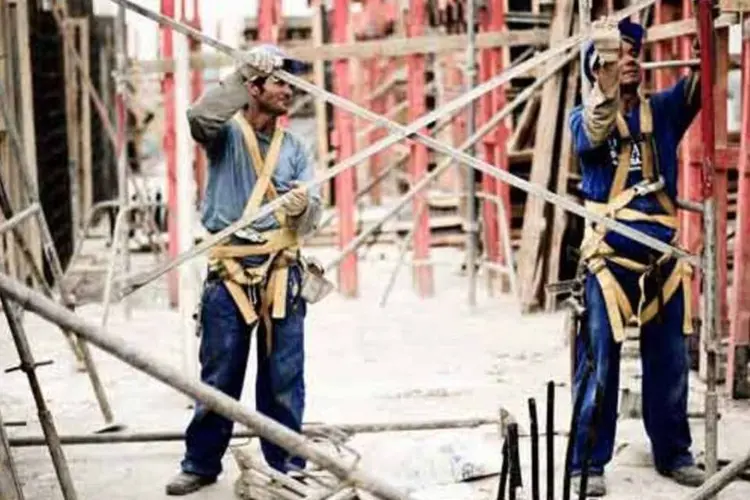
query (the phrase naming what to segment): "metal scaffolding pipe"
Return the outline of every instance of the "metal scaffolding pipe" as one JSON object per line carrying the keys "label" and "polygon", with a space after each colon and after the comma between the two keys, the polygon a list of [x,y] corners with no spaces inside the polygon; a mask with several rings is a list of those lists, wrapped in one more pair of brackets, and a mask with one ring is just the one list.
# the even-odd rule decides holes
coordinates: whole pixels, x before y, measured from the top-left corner
{"label": "metal scaffolding pipe", "polygon": [[35,215],[40,207],[38,203],[34,203],[28,207],[20,212],[14,215],[9,219],[0,224],[0,234],[1,234],[9,230],[11,230],[21,223],[30,216]]}
{"label": "metal scaffolding pipe", "polygon": [[345,463],[341,458],[309,441],[304,437],[260,413],[249,410],[238,401],[206,384],[187,377],[149,352],[130,346],[122,339],[86,321],[67,309],[5,274],[0,273],[0,291],[25,309],[40,315],[47,320],[74,332],[87,341],[126,363],[200,402],[211,410],[257,431],[260,436],[283,447],[293,454],[302,457],[325,468],[341,480],[366,490],[386,500],[408,500],[409,496],[397,488],[360,468],[358,464]]}
{"label": "metal scaffolding pipe", "polygon": [[750,467],[750,451],[744,456],[735,460],[711,477],[688,497],[688,500],[707,500],[712,498],[725,487],[729,484],[740,474]]}
{"label": "metal scaffolding pipe", "polygon": [[[320,424],[303,424],[302,434],[314,436],[324,435],[334,431],[338,433],[355,434],[456,429],[468,429],[488,425],[500,425],[499,420],[484,418],[467,419],[400,422],[341,424],[334,425]],[[82,445],[176,441],[182,441],[186,438],[184,432],[144,432],[146,433],[90,434],[81,435],[77,434],[59,436],[62,445]],[[13,447],[28,447],[44,445],[45,441],[43,437],[35,436],[18,436],[9,438],[9,444]],[[238,439],[256,438],[259,434],[253,430],[234,431],[231,438]]]}
{"label": "metal scaffolding pipe", "polygon": [[717,388],[719,345],[718,334],[721,322],[717,287],[718,275],[718,231],[717,208],[714,185],[716,144],[715,143],[715,121],[713,88],[715,65],[715,49],[712,10],[713,0],[698,0],[698,33],[701,49],[700,77],[701,81],[701,125],[703,144],[703,156],[702,175],[704,206],[703,218],[705,230],[704,247],[704,276],[703,283],[704,317],[702,323],[702,340],[705,346],[706,355],[705,430],[705,457],[707,475],[710,476],[717,472],[718,397]]}
{"label": "metal scaffolding pipe", "polygon": [[[474,88],[472,92],[463,95],[406,126],[388,120],[341,97],[319,88],[302,79],[281,70],[274,70],[274,76],[358,116],[375,122],[391,131],[390,135],[350,156],[315,180],[302,186],[307,189],[327,181],[376,153],[403,139],[412,138],[463,163],[536,196],[540,197],[586,219],[600,224],[606,228],[634,239],[653,249],[671,255],[682,257],[697,267],[703,267],[700,259],[687,252],[631,228],[611,218],[590,212],[576,202],[488,164],[418,132],[423,128],[439,118],[456,112],[470,102],[538,65],[563,54],[583,41],[586,35],[582,33],[565,40],[519,65]],[[159,268],[133,277],[124,292],[124,296],[147,284],[190,259],[206,251],[233,233],[260,218],[269,215],[286,201],[287,193],[264,205],[258,210],[236,221],[192,249],[178,256]],[[187,26],[127,0],[111,0],[143,16],[170,27],[183,34],[197,38],[206,44],[243,62],[246,58],[242,53]],[[656,0],[642,0],[616,13],[613,17],[617,20],[622,19],[652,5]]]}

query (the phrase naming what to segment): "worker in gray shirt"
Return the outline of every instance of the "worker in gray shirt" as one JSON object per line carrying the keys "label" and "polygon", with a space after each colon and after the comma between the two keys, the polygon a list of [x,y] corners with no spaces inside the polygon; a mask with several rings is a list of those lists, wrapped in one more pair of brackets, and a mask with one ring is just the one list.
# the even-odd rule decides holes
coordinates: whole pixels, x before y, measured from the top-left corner
{"label": "worker in gray shirt", "polygon": [[[278,47],[264,44],[249,51],[247,62],[203,95],[187,112],[192,137],[205,148],[209,162],[207,186],[201,221],[210,234],[217,232],[278,196],[287,195],[280,209],[236,233],[210,252],[208,273],[202,294],[199,321],[202,334],[200,345],[201,380],[236,399],[241,395],[249,353],[251,332],[257,326],[257,347],[256,406],[258,411],[297,432],[301,430],[305,400],[304,373],[304,325],[307,303],[301,294],[303,270],[300,261],[300,238],[314,229],[321,216],[321,201],[317,190],[299,186],[314,179],[314,166],[302,142],[276,124],[277,118],[287,113],[293,96],[292,86],[270,74],[278,68],[297,75],[305,70],[305,64],[286,57]],[[181,472],[165,487],[168,495],[184,495],[214,482],[222,470],[221,461],[232,435],[233,422],[198,403],[186,433],[186,452],[181,464]],[[305,467],[304,459],[290,455],[282,448],[266,440],[260,440],[266,462],[276,470],[290,474]]]}

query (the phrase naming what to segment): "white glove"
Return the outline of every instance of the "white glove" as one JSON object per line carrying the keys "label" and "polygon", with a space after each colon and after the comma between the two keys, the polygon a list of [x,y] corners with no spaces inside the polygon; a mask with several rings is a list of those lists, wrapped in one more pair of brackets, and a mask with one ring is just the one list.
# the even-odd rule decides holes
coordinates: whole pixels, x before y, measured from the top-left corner
{"label": "white glove", "polygon": [[265,76],[269,74],[274,70],[282,67],[284,61],[281,57],[271,54],[261,48],[256,47],[248,51],[243,54],[244,62],[240,63],[239,70],[247,82],[259,76]]}
{"label": "white glove", "polygon": [[[306,188],[301,187],[295,187],[285,195],[285,200],[282,205],[282,208],[287,215],[294,217],[302,214],[307,207],[308,203],[308,196]],[[297,183],[293,183],[295,186]]]}
{"label": "white glove", "polygon": [[606,18],[602,18],[591,23],[591,32],[590,37],[594,45],[595,51],[600,60],[601,64],[606,64],[618,61],[621,40],[617,22],[612,19]]}

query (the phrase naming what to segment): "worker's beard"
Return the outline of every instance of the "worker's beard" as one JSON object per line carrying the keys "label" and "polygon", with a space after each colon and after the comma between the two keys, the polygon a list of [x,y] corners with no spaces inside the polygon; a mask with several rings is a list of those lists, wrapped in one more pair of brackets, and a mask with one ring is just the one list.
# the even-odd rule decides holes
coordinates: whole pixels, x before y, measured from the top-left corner
{"label": "worker's beard", "polygon": [[620,91],[621,95],[626,96],[624,95],[636,96],[638,92],[639,82],[628,83],[620,84]]}

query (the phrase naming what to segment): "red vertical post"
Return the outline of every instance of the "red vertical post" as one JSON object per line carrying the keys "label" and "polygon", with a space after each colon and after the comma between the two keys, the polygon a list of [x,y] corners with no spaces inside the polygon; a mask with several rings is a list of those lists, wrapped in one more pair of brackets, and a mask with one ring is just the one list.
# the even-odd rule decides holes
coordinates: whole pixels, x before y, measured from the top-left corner
{"label": "red vertical post", "polygon": [[[197,143],[194,147],[194,176],[196,187],[196,201],[201,202],[203,198],[206,170],[207,159],[203,150]],[[191,95],[193,100],[198,99],[203,91],[203,70],[195,68],[191,72]],[[191,20],[184,19],[182,20],[197,30],[202,32],[202,24],[200,14],[199,0],[193,0],[193,16]],[[202,46],[201,42],[193,38],[189,38],[189,45],[191,54],[200,55]],[[183,8],[183,18],[185,16]]]}
{"label": "red vertical post", "polygon": [[[365,33],[371,34],[376,38],[382,38],[383,34],[381,29],[383,12],[381,12],[384,6],[382,0],[365,0],[365,23],[370,25],[365,27]],[[382,84],[384,73],[381,68],[381,61],[377,56],[365,61],[367,92],[371,92]],[[378,153],[370,157],[369,163],[370,177],[377,178],[382,168],[382,155]],[[385,113],[385,100],[382,95],[369,100],[367,104],[372,111],[381,115]],[[374,205],[380,205],[382,201],[382,184],[378,183],[370,192],[370,197]],[[369,133],[368,140],[370,144],[375,143],[384,136],[384,129],[376,128]]]}
{"label": "red vertical post", "polygon": [[[335,177],[335,194],[339,223],[338,230],[339,248],[346,246],[355,236],[355,222],[354,218],[355,200],[355,170],[349,168]],[[339,162],[353,154],[355,149],[354,124],[351,115],[338,108],[334,110],[335,131]],[[357,259],[356,252],[352,252],[342,260],[338,270],[339,291],[346,297],[355,297],[358,292]],[[349,0],[334,0],[333,17],[333,30],[332,37],[334,43],[346,43],[348,38]],[[349,62],[346,58],[333,61],[334,76],[333,85],[335,94],[350,100],[351,94],[351,86],[349,70]]]}
{"label": "red vertical post", "polygon": [[[668,68],[652,69],[652,76],[656,89],[662,90],[674,84],[676,80],[675,75],[675,70]],[[661,61],[671,60],[676,58],[672,51],[672,40],[664,40],[654,43],[654,61]],[[672,20],[673,7],[667,4],[663,1],[657,1],[655,5],[655,24],[663,24]]]}
{"label": "red vertical post", "polygon": [[[162,91],[164,99],[165,127],[163,139],[163,146],[166,158],[167,176],[167,199],[168,251],[170,259],[174,259],[178,253],[177,214],[177,186],[176,181],[177,169],[176,158],[175,115],[174,74],[170,72],[165,72],[162,81]],[[160,56],[165,59],[173,59],[173,36],[171,28],[161,25],[159,29],[160,37]],[[167,278],[168,282],[168,293],[170,305],[174,307],[178,304],[178,275],[176,269],[168,272]],[[175,18],[175,7],[174,0],[161,0],[161,13],[165,16]]]}
{"label": "red vertical post", "polygon": [[[495,164],[499,169],[509,170],[506,151],[507,142],[510,132],[507,119],[499,124],[494,133],[495,139]],[[491,30],[497,32],[505,30],[505,0],[491,0]],[[510,194],[510,186],[503,182],[496,182],[496,194],[502,201],[506,219],[506,226],[510,232],[512,216]],[[492,91],[492,108],[494,113],[500,112],[506,104],[505,90],[507,86],[503,85]],[[504,48],[496,48],[491,50],[491,64],[497,74],[504,71]],[[499,261],[504,264],[507,262],[503,247],[499,246],[498,251]],[[509,233],[506,238],[512,238]]]}
{"label": "red vertical post", "polygon": [[[434,291],[432,268],[426,261],[429,257],[430,234],[429,219],[429,209],[427,205],[427,193],[423,191],[413,197],[413,215],[418,221],[413,237],[414,253],[414,258],[420,261],[414,268],[414,281],[418,294],[422,297],[432,296]],[[407,79],[408,121],[413,122],[426,113],[425,92],[425,60],[422,54],[414,54],[407,57]],[[428,159],[428,152],[426,146],[420,143],[412,142],[410,146],[411,152],[409,163],[411,182],[415,183],[427,173]],[[407,25],[408,37],[415,37],[423,35],[426,18],[425,0],[409,0],[409,20]],[[430,134],[426,128],[419,131],[426,135]]]}
{"label": "red vertical post", "polygon": [[[497,217],[498,212],[496,204],[491,201],[485,200],[482,204],[482,221],[485,238],[485,252],[488,260],[495,263],[498,259],[499,234],[498,230]],[[479,64],[479,77],[481,83],[489,80],[497,70],[494,64],[492,49],[485,49],[480,51]],[[489,122],[493,114],[493,92],[487,92],[480,100],[478,114],[480,124]],[[487,163],[494,164],[496,157],[496,143],[497,137],[491,133],[485,136],[482,141],[482,146],[484,158]],[[480,31],[493,31],[492,16],[498,13],[491,8],[482,8],[479,13]],[[495,178],[485,174],[482,178],[482,189],[485,194],[494,195],[497,189]],[[494,275],[490,271],[490,276]]]}
{"label": "red vertical post", "polygon": [[[735,238],[733,280],[733,297],[731,309],[731,325],[727,369],[727,379],[732,397],[750,397],[747,393],[747,370],[736,370],[738,362],[745,367],[750,355],[750,306],[750,239],[746,236],[750,234],[750,17],[745,16],[743,25],[741,110],[742,108],[740,147],[740,156],[738,166],[738,182],[737,215]],[[745,356],[737,357],[738,350],[745,350]]]}
{"label": "red vertical post", "polygon": [[257,26],[258,34],[258,39],[260,42],[269,43],[275,42],[274,31],[275,4],[277,0],[260,0],[258,4]]}
{"label": "red vertical post", "polygon": [[[697,201],[702,200],[701,164],[701,146],[702,142],[700,127],[700,112],[691,125],[682,141],[681,148],[682,163],[681,161],[679,180],[681,196],[688,200]],[[682,210],[680,221],[682,246],[694,254],[698,253],[702,247],[702,214]],[[693,36],[686,35],[680,38],[680,58],[685,60],[693,58]],[[696,269],[693,280],[692,307],[695,316],[700,309],[700,272]],[[693,0],[683,0],[682,8],[683,20],[689,21],[693,19]]]}

